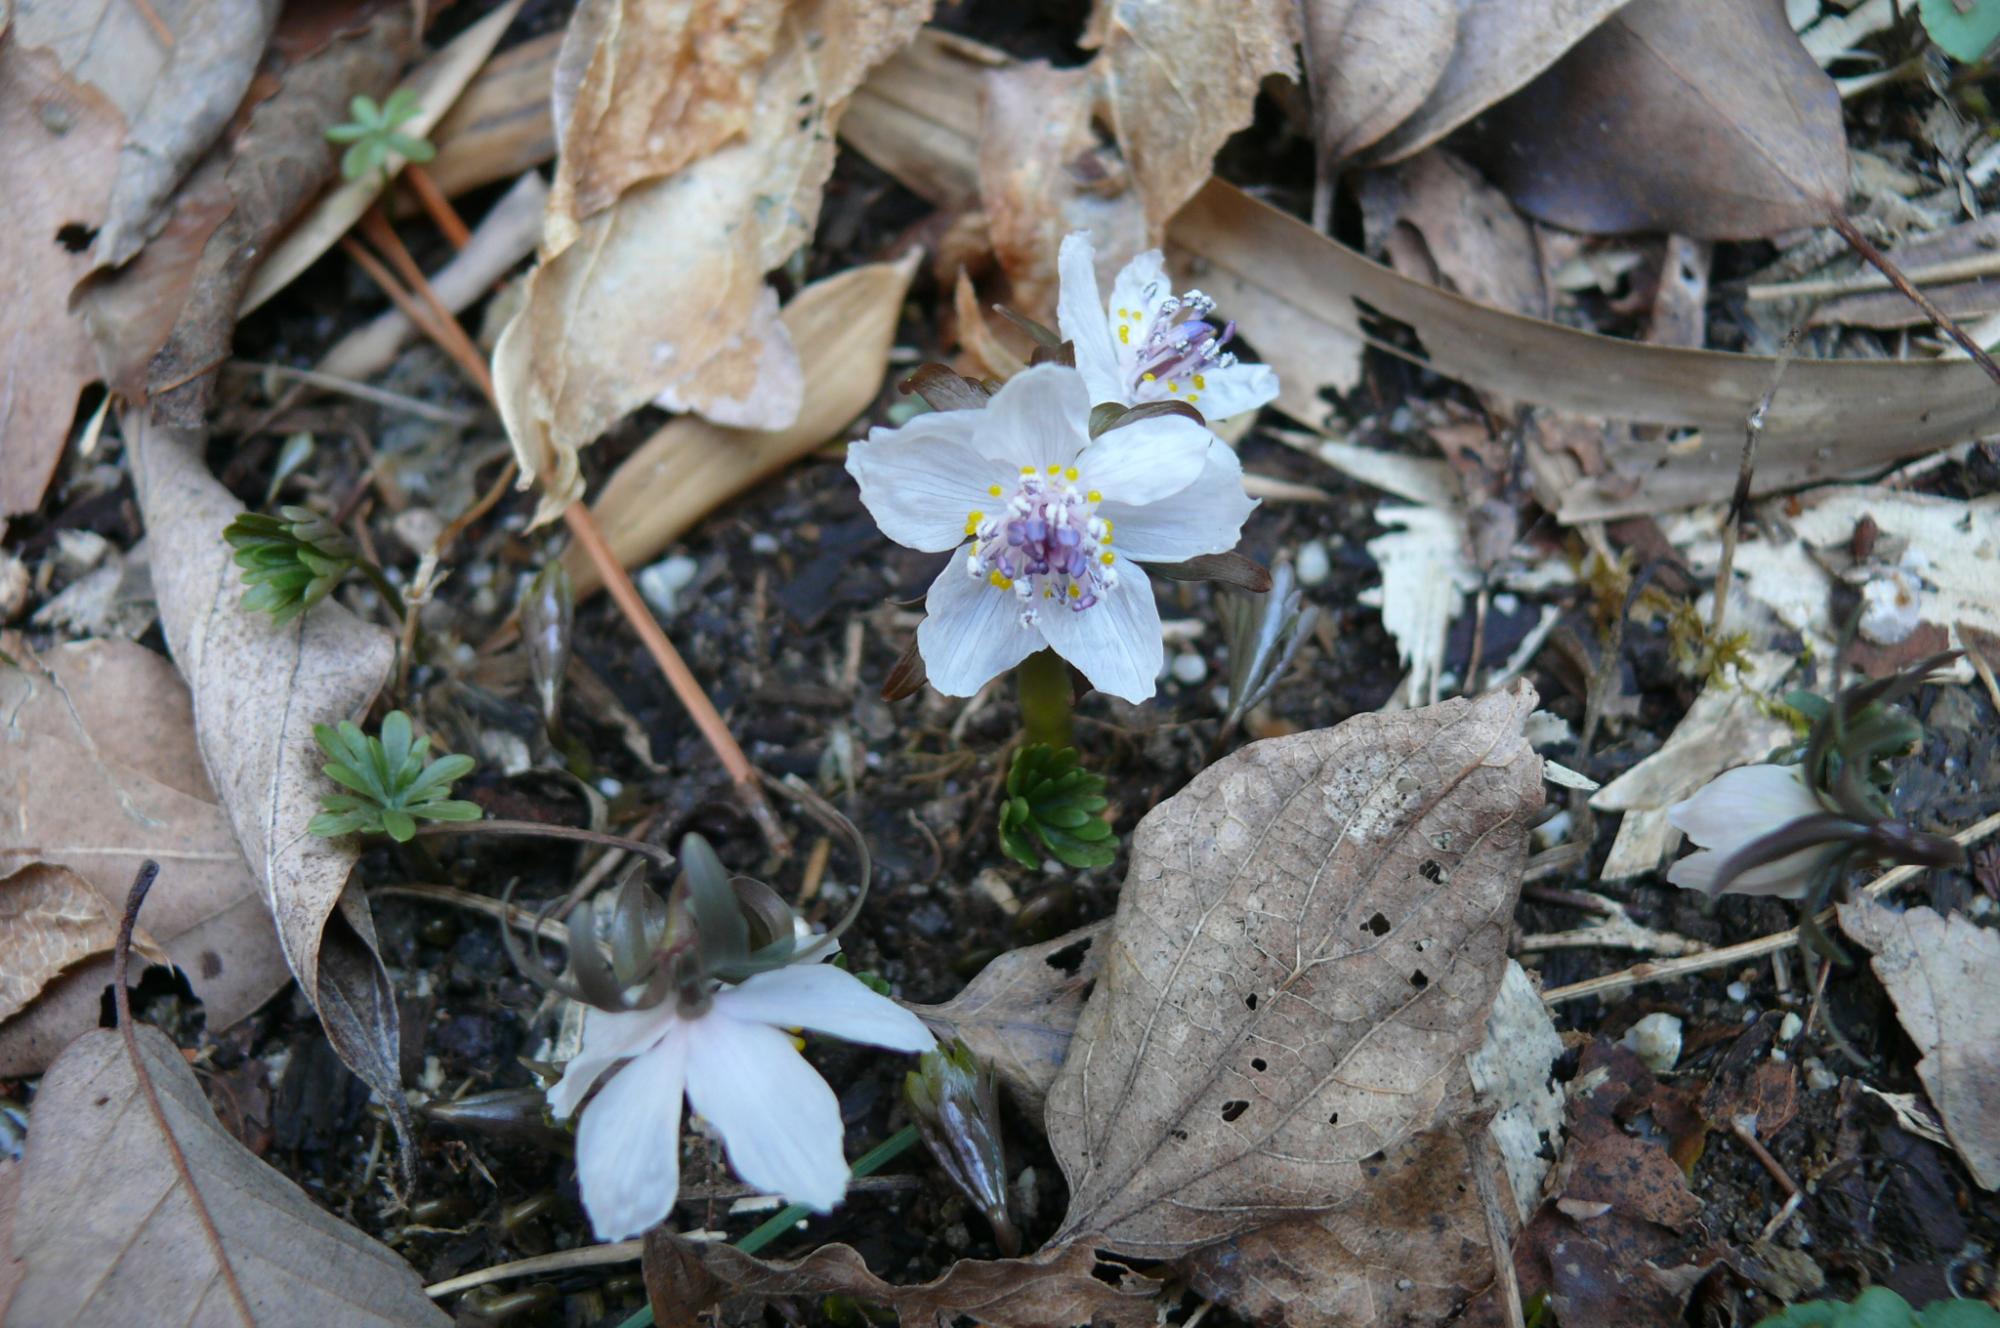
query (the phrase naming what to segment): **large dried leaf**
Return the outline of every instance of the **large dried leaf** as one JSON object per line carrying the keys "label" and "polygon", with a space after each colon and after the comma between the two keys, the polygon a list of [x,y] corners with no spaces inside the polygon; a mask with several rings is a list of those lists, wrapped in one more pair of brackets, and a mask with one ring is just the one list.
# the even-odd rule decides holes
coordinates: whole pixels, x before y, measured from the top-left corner
{"label": "large dried leaf", "polygon": [[[86,880],[65,868],[35,863],[0,879],[0,1022],[11,1018],[65,969],[93,955],[110,951],[116,940],[119,914]],[[169,962],[148,935],[142,943],[146,958],[155,963]]]}
{"label": "large dried leaf", "polygon": [[[0,869],[11,870],[32,861],[62,866],[89,884],[103,916],[116,924],[139,862],[152,857],[164,866],[143,923],[202,1000],[209,1030],[219,1032],[246,1016],[288,980],[289,974],[256,876],[244,859],[203,765],[188,688],[163,656],[129,641],[103,640],[60,645],[38,655],[17,637],[0,644],[21,666],[0,671],[0,789],[11,811],[0,823]],[[97,956],[54,982],[29,1009],[0,1028],[0,1076],[39,1073],[73,1037],[98,1026],[101,994],[108,983],[114,926],[77,935],[88,944],[66,963]],[[0,963],[14,977],[22,972],[10,961]]]}
{"label": "large dried leaf", "polygon": [[530,275],[523,307],[501,335],[492,364],[501,413],[524,473],[543,486],[538,520],[550,520],[582,492],[576,450],[648,400],[739,428],[787,428],[799,414],[803,388],[797,357],[764,276],[809,237],[834,156],[834,133],[847,100],[870,67],[906,43],[930,11],[930,0],[810,0],[786,9],[770,53],[757,73],[755,100],[746,132],[666,177],[638,185],[586,220]]}
{"label": "large dried leaf", "polygon": [[382,1099],[400,1125],[408,1123],[397,1062],[397,1017],[393,991],[376,952],[366,899],[346,885],[360,848],[352,837],[328,840],[305,831],[327,784],[311,727],[363,714],[387,678],[395,650],[391,634],[330,600],[280,628],[240,604],[244,589],[220,531],[244,509],[201,463],[202,432],[164,429],[133,410],[123,417],[139,501],[153,551],[155,589],[169,648],[192,693],[195,730],[205,765],[277,926],[286,961],[316,1009],[336,1050]]}
{"label": "large dried leaf", "polygon": [[[12,1253],[21,1263],[21,1281],[5,1311],[7,1328],[174,1322],[208,1328],[240,1328],[244,1322],[226,1283],[215,1242],[204,1230],[119,1032],[98,1030],[79,1038],[50,1069],[37,1096],[13,1231]],[[451,1320],[425,1296],[416,1273],[392,1251],[326,1213],[292,1182],[254,1156],[220,1126],[179,1049],[156,1029],[136,1028],[141,1061],[228,1261],[260,1328],[336,1324],[358,1328],[439,1328]]]}
{"label": "large dried leaf", "polygon": [[1452,290],[1476,302],[1532,317],[1547,318],[1551,310],[1550,290],[1533,227],[1500,192],[1467,163],[1439,147],[1394,166],[1361,174],[1356,182],[1370,252],[1384,252],[1397,271]]}
{"label": "large dried leaf", "polygon": [[1090,1324],[1111,1328],[1154,1328],[1160,1284],[1121,1266],[1099,1263],[1091,1249],[1081,1247],[1051,1248],[1024,1259],[960,1260],[931,1282],[913,1286],[890,1285],[869,1270],[859,1253],[846,1244],[829,1244],[796,1261],[764,1260],[717,1242],[697,1246],[657,1229],[647,1238],[645,1274],[657,1321],[672,1328],[697,1323],[697,1314],[722,1299],[843,1296],[892,1309],[906,1328],[944,1328],[968,1320],[995,1328],[1047,1328],[1051,1325]]}
{"label": "large dried leaf", "polygon": [[1371,145],[1413,115],[1440,82],[1459,42],[1459,0],[1306,0],[1304,11],[1306,62],[1323,171]]}
{"label": "large dried leaf", "polygon": [[122,129],[116,109],[90,86],[67,80],[52,53],[27,49],[17,35],[0,35],[0,174],[9,184],[8,223],[0,229],[0,307],[6,311],[0,330],[0,518],[36,509],[65,447],[82,388],[99,375],[85,328],[66,311],[70,290],[89,267],[80,249],[101,219]]}
{"label": "large dried leaf", "polygon": [[[629,567],[650,559],[723,502],[837,437],[878,395],[907,287],[920,255],[913,251],[900,261],[855,267],[804,288],[783,311],[783,324],[800,350],[805,407],[790,428],[769,432],[729,429],[692,416],[671,421],[633,452],[608,479],[592,510],[614,553]],[[579,598],[601,588],[601,576],[589,559],[572,547],[565,559]]]}
{"label": "large dried leaf", "polygon": [[1959,915],[1944,916],[1924,906],[1897,913],[1869,899],[1839,905],[1839,919],[1846,933],[1875,954],[1872,967],[1895,1003],[1899,1020],[1922,1056],[1916,1069],[1951,1141],[1977,1183],[1989,1191],[2000,1187],[2000,934]]}
{"label": "large dried leaf", "polygon": [[1478,160],[1525,211],[1548,222],[1587,233],[1662,231],[1705,239],[1752,239],[1823,222],[1843,208],[1848,182],[1848,159],[1838,89],[1800,44],[1778,0],[1636,0],[1599,27],[1535,82],[1491,111],[1480,124]]}
{"label": "large dried leaf", "polygon": [[1521,734],[1536,694],[1524,681],[1506,691],[1407,712],[1361,716],[1335,728],[1254,744],[1208,769],[1139,824],[1100,976],[1047,1106],[1050,1143],[1070,1182],[1071,1202],[1057,1241],[1091,1240],[1133,1255],[1169,1257],[1299,1213],[1332,1210],[1364,1184],[1364,1161],[1429,1128],[1468,1052],[1476,1048],[1505,966],[1505,945],[1533,814],[1542,806],[1541,764]]}

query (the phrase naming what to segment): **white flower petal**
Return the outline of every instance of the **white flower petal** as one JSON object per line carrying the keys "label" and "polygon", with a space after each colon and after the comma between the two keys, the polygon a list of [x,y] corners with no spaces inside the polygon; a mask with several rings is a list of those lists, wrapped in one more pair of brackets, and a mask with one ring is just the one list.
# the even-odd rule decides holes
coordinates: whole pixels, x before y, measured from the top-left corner
{"label": "white flower petal", "polygon": [[578,1054],[566,1065],[560,1080],[548,1090],[549,1107],[558,1120],[569,1116],[606,1069],[621,1059],[641,1054],[668,1033],[677,1019],[672,1001],[649,1009],[626,1012],[606,1012],[590,1008],[585,1015],[582,1046]]}
{"label": "white flower petal", "polygon": [[1690,798],[1668,808],[1668,820],[1699,846],[1727,853],[1800,817],[1817,814],[1824,810],[1807,785],[1801,767],[1758,764],[1725,771]]}
{"label": "white flower petal", "polygon": [[1144,338],[1160,306],[1175,293],[1165,273],[1162,251],[1155,249],[1138,254],[1118,275],[1114,282],[1109,306],[1112,335],[1117,339],[1120,309],[1135,312],[1140,316],[1129,321],[1131,332],[1118,344],[1119,370],[1126,395],[1120,398],[1129,402],[1133,373]]}
{"label": "white flower petal", "polygon": [[1029,368],[1006,383],[979,415],[973,444],[984,457],[1012,466],[1017,474],[1021,467],[1068,466],[1088,441],[1088,420],[1091,407],[1090,393],[1078,371],[1065,365],[1046,364]]}
{"label": "white flower petal", "polygon": [[740,1021],[712,1009],[707,1016],[690,1024],[686,1090],[693,1107],[721,1134],[732,1167],[745,1182],[825,1213],[844,1196],[849,1170],[843,1154],[844,1131],[836,1098],[827,1084],[794,1048],[788,1035],[763,1023]]}
{"label": "white flower petal", "polygon": [[739,985],[716,993],[715,1008],[735,1019],[761,1022],[783,1028],[804,1028],[856,1042],[911,1052],[929,1051],[936,1040],[920,1019],[895,1001],[876,992],[851,973],[826,963],[805,963],[756,974]]}
{"label": "white flower petal", "polygon": [[1076,367],[1083,378],[1092,403],[1127,400],[1126,381],[1120,370],[1117,342],[1099,298],[1093,248],[1087,231],[1067,234],[1059,249],[1060,293],[1058,303],[1058,326],[1061,334],[1074,347]]}
{"label": "white flower petal", "polygon": [[[1726,888],[1726,893],[1794,899],[1803,896],[1828,849],[1810,848],[1740,874]],[[1676,861],[1669,870],[1668,879],[1672,884],[1714,896],[1722,892],[1717,889],[1717,871],[1730,854],[1724,851],[1701,850]]]}
{"label": "white flower petal", "polygon": [[678,1191],[681,1105],[685,1085],[690,1024],[678,1023],[657,1046],[620,1070],[584,1111],[576,1139],[577,1172],[583,1201],[596,1236],[605,1242],[635,1236],[663,1220],[673,1206]]}
{"label": "white flower petal", "polygon": [[1083,486],[1102,492],[1105,504],[1138,505],[1150,503],[1185,489],[1200,476],[1213,435],[1201,425],[1181,415],[1165,415],[1114,428],[1097,437],[1076,459]]}
{"label": "white flower petal", "polygon": [[1116,588],[1102,593],[1097,604],[1080,612],[1052,606],[1041,611],[1037,623],[1050,646],[1084,673],[1094,688],[1137,704],[1153,696],[1164,659],[1161,623],[1149,581],[1143,569],[1121,555],[1113,564],[1120,581]]}
{"label": "white flower petal", "polygon": [[899,544],[931,552],[953,548],[965,539],[968,513],[992,510],[999,501],[990,494],[989,486],[1011,480],[1014,469],[985,457],[972,448],[973,422],[982,411],[952,411],[920,415],[899,429],[873,428],[867,440],[849,445],[846,468],[859,484],[862,501],[885,535]]}
{"label": "white flower petal", "polygon": [[968,575],[965,555],[962,551],[954,556],[929,588],[925,618],[918,626],[918,644],[930,684],[945,695],[967,697],[974,695],[980,687],[1046,644],[1038,632],[1020,622],[1022,604],[1015,594]]}
{"label": "white flower petal", "polygon": [[1111,521],[1114,549],[1137,561],[1172,563],[1207,554],[1226,552],[1237,547],[1244,521],[1258,504],[1244,492],[1240,462],[1229,447],[1218,439],[1211,441],[1201,471],[1193,483],[1180,491],[1141,506],[1105,500],[1097,514]]}
{"label": "white flower petal", "polygon": [[1278,396],[1280,388],[1277,372],[1268,364],[1238,364],[1210,369],[1203,372],[1204,387],[1191,399],[1211,422],[1217,422],[1266,405]]}

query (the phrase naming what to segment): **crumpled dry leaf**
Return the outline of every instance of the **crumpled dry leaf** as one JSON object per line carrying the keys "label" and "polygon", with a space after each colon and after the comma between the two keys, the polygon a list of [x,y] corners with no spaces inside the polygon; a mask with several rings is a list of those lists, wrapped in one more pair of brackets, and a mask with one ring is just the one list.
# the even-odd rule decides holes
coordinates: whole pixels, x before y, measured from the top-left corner
{"label": "crumpled dry leaf", "polygon": [[[899,261],[854,267],[802,289],[783,312],[782,321],[800,352],[805,409],[789,428],[770,432],[730,429],[696,418],[677,419],[664,426],[623,461],[604,486],[591,510],[613,551],[628,568],[652,558],[709,512],[766,476],[832,440],[872,402],[879,391],[906,291],[921,255],[914,250]],[[578,599],[595,592],[603,583],[593,563],[573,546],[564,558]]]}
{"label": "crumpled dry leaf", "polygon": [[1437,86],[1459,42],[1460,0],[1305,0],[1304,13],[1306,64],[1322,170],[1327,175],[1342,161],[1370,146],[1414,114]]}
{"label": "crumpled dry leaf", "polygon": [[122,129],[116,109],[92,87],[66,79],[52,53],[27,49],[18,32],[0,35],[0,173],[9,182],[9,218],[0,232],[0,308],[7,310],[0,336],[0,518],[36,509],[66,445],[82,388],[99,376],[86,330],[67,313],[69,292],[90,266],[81,250],[101,218]]}
{"label": "crumpled dry leaf", "polygon": [[1256,743],[1209,768],[1140,823],[1098,985],[1085,1007],[1073,1052],[1049,1093],[1049,1141],[1070,1183],[1071,1203],[1056,1242],[1086,1240],[1143,1257],[1173,1256],[1287,1216],[1332,1209],[1363,1184],[1363,1160],[1429,1128],[1466,1054],[1477,1046],[1506,963],[1504,951],[1532,816],[1542,805],[1541,763],[1521,733],[1536,693],[1522,681],[1505,691],[1410,712],[1358,716],[1334,729]]}
{"label": "crumpled dry leaf", "polygon": [[[23,1274],[6,1312],[6,1328],[60,1328],[64,1325],[156,1323],[165,1318],[196,1325],[236,1328],[241,1324],[213,1244],[203,1231],[118,1031],[97,1030],[78,1038],[43,1078],[22,1175],[11,1248]],[[416,1273],[392,1251],[330,1215],[285,1177],[255,1157],[219,1125],[180,1050],[156,1029],[141,1025],[136,1032],[142,1061],[236,1277],[262,1328],[335,1324],[360,1328],[440,1328],[451,1320],[426,1297]]]}
{"label": "crumpled dry leaf", "polygon": [[[786,11],[759,74],[747,131],[667,177],[639,184],[577,226],[574,240],[557,250],[545,242],[544,262],[529,276],[523,306],[501,336],[492,361],[499,406],[527,482],[539,481],[544,491],[536,521],[550,521],[581,494],[577,450],[647,400],[734,427],[784,429],[798,417],[803,376],[765,276],[809,236],[835,152],[833,134],[848,98],[871,66],[903,45],[928,15],[931,0],[810,0]],[[748,52],[738,47],[709,54],[738,57]]]}
{"label": "crumpled dry leaf", "polygon": [[[128,641],[100,640],[58,646],[38,655],[16,636],[0,645],[21,667],[0,670],[0,786],[11,813],[0,822],[0,865],[8,871],[32,861],[65,867],[91,887],[111,930],[95,930],[69,962],[97,956],[57,978],[24,1013],[0,1026],[0,1077],[39,1073],[71,1039],[99,1025],[101,994],[111,979],[109,951],[137,863],[149,857],[164,864],[143,923],[160,944],[203,1002],[208,1029],[219,1033],[251,1012],[290,978],[268,908],[212,788],[197,744],[189,691],[165,657]],[[0,963],[13,976],[21,972],[12,961]]]}
{"label": "crumpled dry leaf", "polygon": [[[33,864],[0,879],[0,1022],[11,1018],[61,972],[89,956],[109,951],[117,939],[119,919],[109,904],[85,879],[60,866]],[[136,932],[134,946],[152,963],[170,962],[151,938]]]}
{"label": "crumpled dry leaf", "polygon": [[1479,585],[1478,570],[1466,556],[1464,519],[1460,509],[1395,505],[1378,508],[1374,516],[1388,531],[1365,545],[1381,571],[1382,585],[1362,591],[1361,602],[1381,609],[1384,626],[1396,643],[1399,660],[1409,671],[1405,685],[1399,689],[1406,704],[1434,704],[1439,700],[1450,625],[1464,605],[1465,594]]}
{"label": "crumpled dry leaf", "polygon": [[1552,310],[1549,288],[1534,230],[1505,197],[1465,161],[1438,147],[1390,168],[1362,173],[1356,181],[1370,253],[1386,251],[1390,263],[1405,275],[1443,285],[1478,303],[1537,318],[1547,318]]}
{"label": "crumpled dry leaf", "polygon": [[[1087,1247],[1050,1248],[1023,1259],[961,1260],[932,1282],[914,1286],[895,1286],[874,1275],[851,1245],[829,1244],[796,1261],[763,1260],[722,1243],[693,1244],[657,1228],[647,1235],[644,1271],[657,1322],[665,1328],[695,1324],[697,1314],[721,1298],[841,1295],[892,1309],[905,1326],[932,1325],[947,1328],[965,1318],[993,1328],[1044,1328],[1056,1324],[1091,1324],[1111,1328],[1154,1328],[1160,1283],[1121,1266],[1103,1262]],[[691,1274],[697,1267],[707,1274],[706,1281]]]}
{"label": "crumpled dry leaf", "polygon": [[395,995],[375,949],[371,917],[363,894],[346,886],[360,847],[352,837],[331,840],[309,835],[305,829],[327,784],[311,727],[361,715],[388,677],[395,646],[389,633],[330,600],[281,628],[241,606],[243,587],[219,531],[244,509],[207,471],[201,459],[202,432],[163,429],[138,410],[126,412],[124,426],[141,510],[155,553],[155,582],[164,629],[176,664],[189,683],[200,750],[240,846],[263,888],[289,966],[318,1013],[335,1050],[375,1091],[407,1138],[408,1116],[399,1073]]}
{"label": "crumpled dry leaf", "polygon": [[1481,119],[1474,158],[1531,216],[1591,234],[1663,231],[1706,239],[1753,239],[1825,221],[1843,209],[1848,185],[1848,157],[1838,90],[1805,50],[1775,0],[1634,0],[1573,48],[1556,66]]}
{"label": "crumpled dry leaf", "polygon": [[989,962],[955,998],[941,1005],[910,1005],[910,1009],[926,1022],[941,1042],[959,1038],[1039,1115],[1049,1088],[1068,1053],[1078,1018],[1098,975],[1107,923],[1097,922],[1034,946],[1009,950]]}
{"label": "crumpled dry leaf", "polygon": [[1977,1184],[1988,1190],[2000,1188],[2000,934],[1959,915],[1943,916],[1925,906],[1898,913],[1864,897],[1839,905],[1838,918],[1848,935],[1875,954],[1872,967],[1895,1003],[1899,1020],[1923,1056],[1916,1069],[1949,1137]]}

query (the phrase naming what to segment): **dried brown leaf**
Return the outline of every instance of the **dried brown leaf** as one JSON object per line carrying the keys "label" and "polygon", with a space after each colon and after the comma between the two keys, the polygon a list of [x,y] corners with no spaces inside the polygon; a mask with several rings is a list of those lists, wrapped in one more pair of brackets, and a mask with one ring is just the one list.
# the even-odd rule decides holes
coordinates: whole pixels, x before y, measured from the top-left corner
{"label": "dried brown leaf", "polygon": [[834,133],[847,99],[873,65],[903,45],[928,15],[931,0],[809,0],[786,10],[770,54],[757,73],[755,101],[746,132],[666,177],[637,185],[576,227],[576,235],[531,274],[522,308],[503,333],[492,362],[500,410],[524,473],[543,486],[537,520],[550,520],[582,492],[576,450],[648,400],[734,427],[784,429],[796,422],[804,388],[796,351],[778,316],[776,296],[763,279],[809,236],[834,156]]}
{"label": "dried brown leaf", "polygon": [[426,169],[448,197],[457,197],[487,183],[515,178],[552,159],[556,150],[549,88],[558,49],[565,34],[557,31],[510,47],[489,59],[431,136],[438,154]]}
{"label": "dried brown leaf", "polygon": [[[873,401],[880,390],[905,293],[920,256],[914,250],[899,261],[852,268],[804,288],[785,309],[782,322],[801,351],[805,408],[789,428],[768,432],[726,428],[692,416],[670,422],[635,450],[610,477],[592,509],[612,549],[627,567],[648,560],[720,504],[792,462],[831,441]],[[579,599],[601,587],[602,579],[590,561],[573,548],[564,559]]]}
{"label": "dried brown leaf", "polygon": [[20,637],[0,641],[19,667],[0,670],[0,711],[8,720],[0,741],[0,786],[12,811],[0,824],[0,866],[9,871],[33,861],[63,866],[91,887],[107,927],[92,928],[89,946],[71,958],[97,957],[57,979],[28,1010],[0,1027],[0,1076],[39,1073],[71,1038],[98,1026],[101,994],[110,980],[109,950],[136,863],[150,856],[165,865],[146,912],[145,925],[203,1002],[209,1029],[218,1033],[250,1013],[290,977],[256,877],[244,859],[203,767],[188,689],[165,657],[128,641],[102,640],[59,645],[37,655]]}
{"label": "dried brown leaf", "polygon": [[1056,1241],[1092,1240],[1130,1254],[1167,1258],[1300,1213],[1331,1210],[1364,1182],[1363,1161],[1430,1127],[1467,1053],[1477,1047],[1505,966],[1505,944],[1532,815],[1542,806],[1541,765],[1521,734],[1536,695],[1523,681],[1507,691],[1407,712],[1361,716],[1335,728],[1256,744],[1211,767],[1140,823],[1101,973],[1047,1107],[1050,1142],[1070,1182],[1071,1204]]}
{"label": "dried brown leaf", "polygon": [[[6,1328],[173,1321],[214,1328],[242,1328],[214,1243],[203,1229],[119,1033],[101,1029],[78,1038],[43,1078],[22,1175],[12,1246],[23,1276],[6,1311]],[[426,1297],[415,1272],[389,1249],[331,1216],[280,1173],[260,1161],[220,1127],[179,1049],[156,1029],[136,1028],[141,1059],[228,1261],[261,1328],[328,1324],[436,1328],[451,1321]]]}
{"label": "dried brown leaf", "polygon": [[117,110],[92,87],[66,78],[51,52],[29,49],[17,32],[0,38],[0,171],[9,186],[9,217],[0,234],[0,307],[7,311],[0,333],[0,518],[36,509],[66,445],[82,388],[99,376],[87,333],[67,312],[68,293],[90,266],[80,251],[102,216],[122,129]]}
{"label": "dried brown leaf", "polygon": [[[85,879],[61,867],[35,863],[0,879],[0,1022],[12,1017],[62,971],[94,954],[109,952],[117,939],[118,915]],[[149,936],[133,945],[153,963],[169,962]]]}
{"label": "dried brown leaf", "polygon": [[[946,1328],[964,1318],[995,1328],[1044,1328],[1058,1324],[1092,1324],[1110,1328],[1154,1328],[1159,1283],[1118,1265],[1101,1262],[1088,1247],[1051,1248],[1024,1259],[960,1260],[934,1281],[916,1286],[895,1286],[874,1275],[851,1245],[829,1244],[796,1261],[763,1260],[724,1244],[703,1244],[698,1247],[657,1229],[647,1236],[645,1268],[656,1319],[663,1325],[689,1324],[719,1296],[756,1298],[843,1296],[892,1309],[904,1325]],[[708,1281],[690,1275],[698,1262]]]}
{"label": "dried brown leaf", "polygon": [[[1971,260],[1989,260],[2000,239],[2000,215],[1988,214],[1897,245],[1889,256],[1907,273],[1918,273],[1927,268]],[[1929,324],[1930,318],[1908,298],[1883,284],[1883,288],[1840,296],[1815,305],[1807,317],[1808,325],[1895,328]],[[1948,313],[1963,320],[2000,310],[2000,281],[1988,278],[1925,285],[1925,294]]]}
{"label": "dried brown leaf", "polygon": [[1392,265],[1405,275],[1442,285],[1478,303],[1535,318],[1549,317],[1550,294],[1534,230],[1505,196],[1464,161],[1439,147],[1387,169],[1366,172],[1357,181],[1370,252],[1385,250]]}
{"label": "dried brown leaf", "polygon": [[305,832],[321,794],[329,789],[311,726],[362,715],[388,676],[395,645],[387,630],[361,620],[331,599],[282,627],[241,607],[243,588],[220,530],[244,509],[207,471],[200,457],[204,433],[161,428],[136,409],[123,418],[139,500],[152,548],[155,586],[169,648],[192,693],[195,730],[203,758],[244,856],[256,874],[290,968],[318,1012],[335,1049],[387,1105],[400,1126],[408,1126],[397,1061],[397,1017],[393,991],[377,955],[366,900],[346,884],[360,847],[352,837],[329,840]]}
{"label": "dried brown leaf", "polygon": [[1306,63],[1323,172],[1372,145],[1415,113],[1439,84],[1459,43],[1460,0],[1305,0],[1304,15]]}
{"label": "dried brown leaf", "polygon": [[1525,211],[1545,221],[1587,233],[1670,232],[1705,239],[1752,239],[1823,222],[1843,210],[1848,184],[1848,157],[1838,90],[1800,43],[1776,0],[1635,0],[1576,45],[1559,63],[1481,120],[1475,157]]}
{"label": "dried brown leaf", "polygon": [[1921,906],[1899,914],[1872,900],[1860,899],[1839,906],[1839,920],[1846,933],[1875,954],[1872,967],[1895,1003],[1899,1020],[1923,1056],[1916,1069],[1947,1134],[1976,1182],[1987,1190],[2000,1189],[2000,934],[1959,915],[1945,916]]}

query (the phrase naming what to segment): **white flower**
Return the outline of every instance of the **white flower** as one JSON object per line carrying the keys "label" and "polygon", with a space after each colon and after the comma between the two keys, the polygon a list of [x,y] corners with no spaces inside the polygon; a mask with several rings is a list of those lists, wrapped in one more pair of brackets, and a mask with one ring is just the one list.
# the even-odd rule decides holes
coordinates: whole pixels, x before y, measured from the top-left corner
{"label": "white flower", "polygon": [[[1676,885],[1714,895],[1717,891],[1716,871],[1736,850],[1802,817],[1822,815],[1826,810],[1806,782],[1802,767],[1758,764],[1725,771],[1690,798],[1668,808],[1668,820],[1702,849],[1674,863],[1668,879]],[[1813,873],[1839,845],[1816,845],[1745,872],[1725,884],[1727,892],[1798,899],[1806,892]]]}
{"label": "white flower", "polygon": [[800,1028],[911,1053],[932,1049],[936,1041],[918,1018],[844,970],[824,964],[805,963],[758,974],[715,993],[707,1011],[684,1017],[673,998],[647,1010],[612,1013],[591,1009],[586,1016],[582,1048],[549,1092],[550,1108],[559,1119],[569,1116],[607,1069],[628,1059],[584,1109],[575,1146],[584,1207],[600,1240],[615,1240],[638,1234],[665,1218],[678,1192],[682,1095],[720,1133],[731,1165],[744,1182],[825,1213],[843,1197],[850,1170],[843,1155],[843,1127],[835,1094],[795,1047],[785,1029]]}
{"label": "white flower", "polygon": [[1100,303],[1091,242],[1083,231],[1067,235],[1059,248],[1059,331],[1074,347],[1076,364],[1095,403],[1114,401],[1129,405],[1162,400],[1182,400],[1194,405],[1210,420],[1221,420],[1262,406],[1278,396],[1279,380],[1271,366],[1242,364],[1224,347],[1234,334],[1234,322],[1219,328],[1207,318],[1215,309],[1214,301],[1196,289],[1176,295],[1165,273],[1162,252],[1153,249],[1134,258],[1116,277],[1108,307]]}
{"label": "white flower", "polygon": [[1029,369],[1004,385],[984,409],[924,413],[899,429],[877,428],[849,449],[847,467],[859,484],[863,502],[888,538],[915,549],[959,551],[931,586],[917,642],[931,683],[946,695],[971,696],[985,683],[1046,645],[1084,672],[1095,688],[1137,703],[1151,696],[1163,662],[1161,624],[1147,575],[1134,560],[1167,563],[1232,550],[1254,502],[1244,492],[1239,462],[1227,446],[1190,418],[1169,414],[1119,427],[1089,439],[1090,393],[1077,369],[1051,364]]}

